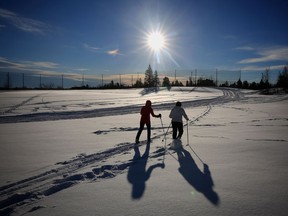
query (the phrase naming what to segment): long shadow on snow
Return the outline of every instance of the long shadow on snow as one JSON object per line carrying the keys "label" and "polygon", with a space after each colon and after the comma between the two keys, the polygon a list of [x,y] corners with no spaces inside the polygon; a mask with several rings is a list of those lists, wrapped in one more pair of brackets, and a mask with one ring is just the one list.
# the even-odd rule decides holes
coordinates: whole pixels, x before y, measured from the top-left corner
{"label": "long shadow on snow", "polygon": [[179,162],[180,167],[178,170],[189,184],[194,187],[197,191],[203,194],[212,204],[217,205],[218,205],[220,201],[219,198],[218,194],[214,191],[213,190],[214,183],[212,178],[211,173],[207,164],[203,164],[203,172],[200,170],[192,157],[190,153],[181,146],[181,147],[177,149],[178,160]]}
{"label": "long shadow on snow", "polygon": [[139,145],[135,144],[134,149],[135,153],[133,159],[133,161],[129,168],[127,176],[128,181],[132,184],[132,191],[131,195],[133,199],[139,199],[143,196],[146,186],[146,181],[148,181],[150,177],[152,172],[155,168],[160,167],[164,168],[163,164],[161,163],[156,164],[152,165],[146,170],[146,168],[148,160],[150,148],[150,143],[147,143],[145,151],[143,155],[141,156],[139,149]]}

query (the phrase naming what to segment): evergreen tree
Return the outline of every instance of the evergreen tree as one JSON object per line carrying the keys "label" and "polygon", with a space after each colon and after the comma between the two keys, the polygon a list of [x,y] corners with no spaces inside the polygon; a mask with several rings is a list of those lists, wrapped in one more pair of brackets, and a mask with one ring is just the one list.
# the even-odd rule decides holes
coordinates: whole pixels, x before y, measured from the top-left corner
{"label": "evergreen tree", "polygon": [[248,89],[249,88],[249,84],[247,80],[246,79],[243,83],[243,87],[244,89]]}
{"label": "evergreen tree", "polygon": [[288,66],[285,66],[282,72],[282,73],[279,74],[277,82],[277,87],[284,88],[286,91],[288,88]]}
{"label": "evergreen tree", "polygon": [[135,85],[134,83],[134,87],[139,88],[143,87],[142,79],[140,77],[138,80],[137,78]]}
{"label": "evergreen tree", "polygon": [[160,84],[160,80],[159,79],[157,70],[155,70],[153,80],[153,85],[154,87],[158,87]]}
{"label": "evergreen tree", "polygon": [[249,88],[255,90],[259,88],[258,84],[254,81],[250,84]]}
{"label": "evergreen tree", "polygon": [[238,88],[242,88],[243,86],[243,84],[240,78],[237,82],[237,86]]}
{"label": "evergreen tree", "polygon": [[266,89],[271,87],[270,83],[269,82],[269,73],[270,69],[266,69],[264,75],[262,72],[262,78],[259,85],[260,85],[260,89]]}
{"label": "evergreen tree", "polygon": [[147,70],[145,71],[144,86],[147,87],[152,87],[153,85],[153,79],[154,81],[153,76],[153,72],[151,66],[149,65]]}
{"label": "evergreen tree", "polygon": [[165,87],[170,87],[170,81],[168,77],[164,77],[163,80],[162,86]]}

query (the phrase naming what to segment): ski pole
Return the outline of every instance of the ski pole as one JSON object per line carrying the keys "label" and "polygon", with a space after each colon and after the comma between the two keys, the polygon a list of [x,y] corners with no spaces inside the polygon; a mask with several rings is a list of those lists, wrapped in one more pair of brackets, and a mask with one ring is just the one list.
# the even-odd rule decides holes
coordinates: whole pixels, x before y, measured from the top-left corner
{"label": "ski pole", "polygon": [[166,141],[165,139],[164,150],[164,151],[162,163],[165,164],[165,157],[167,150],[166,145]]}
{"label": "ski pole", "polygon": [[163,123],[162,118],[160,117],[162,128],[164,136],[163,140],[162,138],[162,143],[165,137],[165,133]]}
{"label": "ski pole", "polygon": [[161,116],[160,119],[162,127],[163,133],[165,133],[163,125],[163,122]]}
{"label": "ski pole", "polygon": [[189,145],[189,132],[188,127],[189,123],[187,119],[187,145]]}
{"label": "ski pole", "polygon": [[[164,133],[164,136],[162,140],[163,143],[164,139],[166,140],[166,136],[169,130],[172,123],[171,122],[167,129],[166,133]],[[164,128],[163,127],[163,132],[164,132]]]}

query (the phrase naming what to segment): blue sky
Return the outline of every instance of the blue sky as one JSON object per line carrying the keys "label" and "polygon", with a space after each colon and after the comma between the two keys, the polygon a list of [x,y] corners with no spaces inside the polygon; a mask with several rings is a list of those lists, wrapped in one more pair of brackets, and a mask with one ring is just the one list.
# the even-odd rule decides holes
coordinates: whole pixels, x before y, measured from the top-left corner
{"label": "blue sky", "polygon": [[[280,71],[288,62],[288,30],[287,26],[288,14],[288,0],[164,0],[60,0],[0,0],[0,72],[10,72],[56,74],[83,74],[88,75],[131,74],[144,73],[150,63],[153,69],[165,74],[169,71],[190,71],[196,69],[239,70],[253,72],[264,72],[265,68]],[[147,46],[147,35],[155,30],[164,35],[166,46],[156,54]]]}

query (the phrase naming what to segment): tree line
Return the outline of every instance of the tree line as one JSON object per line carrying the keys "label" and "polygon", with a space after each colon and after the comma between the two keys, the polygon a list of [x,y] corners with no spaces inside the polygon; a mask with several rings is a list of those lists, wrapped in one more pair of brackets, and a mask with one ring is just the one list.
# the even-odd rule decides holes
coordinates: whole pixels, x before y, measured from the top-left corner
{"label": "tree line", "polygon": [[250,83],[246,80],[242,82],[242,80],[240,79],[236,82],[232,84],[229,85],[227,81],[223,84],[220,85],[220,87],[226,87],[239,88],[257,90],[263,90],[273,88],[283,88],[286,93],[288,89],[288,66],[284,66],[283,70],[278,74],[277,83],[275,84],[271,84],[269,80],[270,78],[269,74],[270,70],[269,68],[265,70],[265,71],[262,75],[260,82],[258,83],[254,81],[251,83]]}
{"label": "tree line", "polygon": [[[288,66],[284,66],[282,71],[278,75],[277,84],[270,84],[270,68],[266,69],[261,78],[260,82],[254,82],[256,81],[250,83],[246,80],[242,81],[240,77],[237,82],[232,83],[232,84],[227,81],[219,85],[217,83],[213,78],[214,77],[208,78],[199,77],[192,80],[192,76],[186,81],[185,85],[180,81],[175,78],[175,80],[171,82],[167,76],[164,77],[161,84],[158,74],[157,70],[153,71],[151,65],[149,65],[144,74],[144,79],[138,78],[135,83],[130,86],[121,83],[121,77],[119,82],[114,82],[113,80],[109,83],[104,84],[102,79],[102,85],[97,87],[92,87],[88,85],[89,84],[84,85],[84,78],[81,86],[76,87],[72,87],[72,89],[108,89],[131,88],[148,88],[153,89],[161,87],[166,87],[169,89],[174,86],[192,86],[221,87],[227,87],[248,89],[259,90],[274,88],[283,88],[287,93],[288,85]],[[62,87],[55,88],[54,83],[47,85],[41,83],[41,74],[40,77],[40,89],[63,89],[63,74],[62,77]],[[2,89],[14,89],[10,87],[10,77],[8,72],[7,77],[6,85]],[[23,76],[23,87],[24,85],[24,74]],[[23,88],[24,90],[29,88]]]}
{"label": "tree line", "polygon": [[[272,88],[283,88],[287,93],[288,87],[288,66],[284,66],[283,70],[278,75],[277,83],[272,85],[269,80],[269,74],[270,70],[268,67],[262,75],[260,82],[258,83],[254,81],[250,83],[247,80],[243,81],[239,78],[237,82],[230,84],[226,81],[218,87],[227,87],[238,88],[258,90],[262,90]],[[159,87],[160,83],[157,71],[154,72],[149,64],[147,71],[146,69],[145,74],[144,82],[142,82],[141,78],[137,80],[133,87],[137,87],[141,88],[146,87]],[[213,78],[204,78],[200,77],[194,82],[192,81],[192,77],[189,77],[189,80],[186,81],[186,86],[199,86],[216,87],[217,85]],[[173,86],[185,86],[182,82],[177,80],[170,82],[169,77],[164,77],[162,83],[162,87],[170,88]]]}

